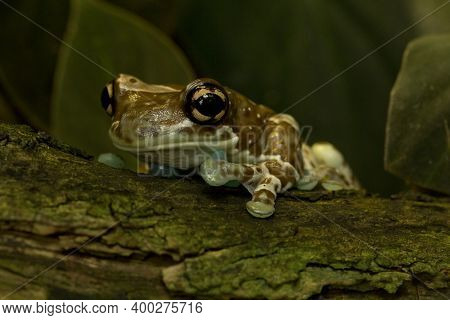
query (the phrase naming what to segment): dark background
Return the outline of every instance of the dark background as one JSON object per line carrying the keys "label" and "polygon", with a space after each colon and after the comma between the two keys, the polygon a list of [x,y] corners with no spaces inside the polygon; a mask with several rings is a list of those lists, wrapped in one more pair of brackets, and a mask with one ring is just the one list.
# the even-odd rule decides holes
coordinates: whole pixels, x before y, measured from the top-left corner
{"label": "dark background", "polygon": [[[386,194],[400,190],[403,182],[384,171],[383,164],[385,125],[390,91],[400,67],[403,52],[409,40],[423,35],[450,31],[450,10],[446,7],[398,37],[304,100],[308,94],[376,48],[399,34],[444,2],[440,0],[315,0],[250,1],[112,0],[108,4],[86,0],[62,1],[8,0],[9,4],[18,10],[20,14],[0,3],[1,38],[0,63],[0,120],[29,124],[52,133],[58,138],[94,154],[114,152],[107,138],[108,120],[100,106],[99,95],[103,85],[112,77],[103,68],[113,73],[132,73],[148,82],[184,83],[197,76],[211,77],[259,102],[281,112],[299,100],[288,112],[296,117],[300,124],[313,126],[311,141],[328,140],[342,151],[362,183],[369,191]],[[55,38],[64,39],[64,45]]]}

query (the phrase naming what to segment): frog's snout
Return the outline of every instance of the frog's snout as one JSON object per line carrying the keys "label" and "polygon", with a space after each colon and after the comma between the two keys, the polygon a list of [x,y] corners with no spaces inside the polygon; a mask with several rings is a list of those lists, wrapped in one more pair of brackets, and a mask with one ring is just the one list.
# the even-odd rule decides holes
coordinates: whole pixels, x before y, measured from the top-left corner
{"label": "frog's snout", "polygon": [[113,80],[109,82],[108,82],[103,89],[101,95],[101,100],[102,106],[106,112],[109,116],[113,116],[115,110],[114,101],[113,94],[114,96],[114,89]]}

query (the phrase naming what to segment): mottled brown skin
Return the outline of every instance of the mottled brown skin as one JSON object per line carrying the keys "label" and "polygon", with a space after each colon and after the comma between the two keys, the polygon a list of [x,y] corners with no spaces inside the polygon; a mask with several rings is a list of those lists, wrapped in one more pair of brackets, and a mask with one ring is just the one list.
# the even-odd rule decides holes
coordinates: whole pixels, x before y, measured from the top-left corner
{"label": "mottled brown skin", "polygon": [[227,88],[227,91],[231,101],[230,111],[227,117],[224,121],[224,125],[228,125],[232,127],[234,132],[239,136],[239,141],[237,147],[240,150],[249,150],[251,154],[258,156],[262,154],[264,147],[261,141],[262,133],[270,117],[275,114],[274,111],[262,105],[254,103],[254,102],[233,90]]}
{"label": "mottled brown skin", "polygon": [[[252,200],[247,203],[248,212],[257,217],[269,217],[274,211],[276,195],[296,185],[300,181],[304,186],[328,176],[335,177],[350,172],[340,170],[339,163],[340,152],[330,154],[339,160],[336,169],[330,165],[334,160],[330,162],[326,153],[318,156],[325,156],[324,160],[316,161],[309,148],[304,146],[299,133],[299,126],[291,116],[276,113],[267,107],[256,103],[235,91],[221,86],[216,81],[208,79],[199,79],[185,86],[174,85],[166,86],[147,84],[130,75],[121,75],[106,87],[112,103],[104,108],[112,117],[110,136],[117,147],[136,153],[143,150],[152,156],[154,162],[179,168],[199,167],[201,175],[208,184],[217,186],[236,180],[243,184],[252,194]],[[216,112],[214,117],[204,110],[201,104],[196,104],[201,98],[203,103],[208,95],[213,97],[223,105],[223,110]],[[199,160],[199,156],[213,150],[222,150],[226,155],[226,160],[208,158]],[[336,177],[337,185],[345,183],[346,177]],[[173,157],[173,152],[179,152],[178,156]],[[216,143],[212,148],[211,140]],[[211,108],[218,106],[211,103]]]}
{"label": "mottled brown skin", "polygon": [[[120,76],[114,83],[114,89],[116,102],[112,122],[119,122],[119,126],[113,128],[112,134],[130,143],[139,136],[156,135],[161,133],[160,128],[165,125],[172,126],[181,123],[186,118],[182,105],[186,87],[178,85],[169,85],[174,91],[164,92],[158,92],[156,86],[147,85],[153,92],[124,89],[120,86],[123,80]],[[280,153],[290,138],[286,134],[296,137],[299,135],[288,125],[278,126],[270,121],[270,116],[276,115],[274,111],[263,105],[257,104],[234,90],[226,88],[227,93],[231,101],[230,109],[225,118],[218,126],[230,126],[240,139],[236,147],[240,150],[249,150],[252,155],[258,156],[263,153],[274,154]],[[199,132],[206,133],[214,128],[193,123],[191,126],[183,128],[185,132]],[[136,137],[131,137],[125,134],[122,129],[125,121],[128,126],[132,121],[134,126],[147,129],[138,129]],[[270,145],[264,146],[261,142],[262,134],[268,125],[273,127],[273,134],[269,137]],[[151,114],[144,120],[148,123],[144,126],[135,120],[151,110]],[[284,136],[283,147],[278,146],[276,141],[280,136]],[[282,157],[291,160],[295,156],[287,155]],[[272,146],[276,149],[271,150]]]}
{"label": "mottled brown skin", "polygon": [[230,89],[227,89],[232,100],[231,111],[224,123],[233,127],[233,130],[239,137],[238,149],[242,150],[249,150],[251,154],[255,156],[266,155],[280,155],[282,160],[293,164],[296,169],[300,171],[302,162],[300,149],[301,143],[299,133],[292,125],[286,122],[276,123],[272,118],[276,113],[269,108],[263,105],[254,103],[253,101]]}

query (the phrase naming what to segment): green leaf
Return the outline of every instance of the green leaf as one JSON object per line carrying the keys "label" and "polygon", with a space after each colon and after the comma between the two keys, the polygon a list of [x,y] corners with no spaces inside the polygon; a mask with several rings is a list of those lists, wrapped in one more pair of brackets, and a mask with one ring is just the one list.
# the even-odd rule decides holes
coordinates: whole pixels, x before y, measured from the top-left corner
{"label": "green leaf", "polygon": [[188,1],[184,0],[148,0],[144,1],[140,0],[108,0],[108,2],[128,10],[140,16],[146,20],[149,21],[166,34],[172,34],[176,27],[177,22],[180,15],[188,4]]}
{"label": "green leaf", "polygon": [[392,173],[410,182],[422,187],[450,194],[450,134],[449,130],[450,118],[450,34],[422,37],[410,43],[405,51],[401,69],[392,91],[387,124],[385,163],[386,169]]}
{"label": "green leaf", "polygon": [[110,120],[100,105],[100,94],[103,87],[115,74],[122,73],[133,74],[145,81],[152,83],[185,83],[192,79],[193,73],[187,61],[178,48],[166,37],[156,29],[138,17],[118,8],[99,1],[73,0],[71,14],[65,40],[68,46],[63,46],[59,60],[55,80],[56,85],[53,103],[52,121],[54,134],[67,143],[85,150],[96,155],[110,152],[119,153],[112,145],[108,136]]}
{"label": "green leaf", "polygon": [[57,37],[62,37],[66,24],[69,7],[67,1],[42,0],[42,1],[17,0],[6,2],[20,12],[20,14],[8,7],[4,3],[0,3],[0,19],[1,23],[0,34],[2,45],[0,52],[0,84],[9,100],[31,124],[39,128],[48,129],[50,120],[50,97],[55,66],[60,43],[53,37],[28,20],[29,19]]}
{"label": "green leaf", "polygon": [[[410,10],[412,13],[412,17],[415,22],[419,20],[424,17],[424,13],[435,12],[426,19],[422,20],[420,24],[416,25],[421,35],[436,33],[445,33],[450,32],[450,7],[448,1],[442,0],[408,0],[410,5]],[[441,8],[438,11],[437,8]]]}

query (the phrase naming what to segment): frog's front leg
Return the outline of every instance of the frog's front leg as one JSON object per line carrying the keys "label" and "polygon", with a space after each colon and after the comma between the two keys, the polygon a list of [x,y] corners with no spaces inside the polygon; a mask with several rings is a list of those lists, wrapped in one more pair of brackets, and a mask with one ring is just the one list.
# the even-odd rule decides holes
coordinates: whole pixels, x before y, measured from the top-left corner
{"label": "frog's front leg", "polygon": [[280,179],[272,175],[268,174],[259,181],[254,189],[252,193],[252,200],[247,202],[246,206],[249,213],[256,217],[261,218],[265,218],[271,216],[274,212],[274,207],[277,193],[281,192],[281,184]]}
{"label": "frog's front leg", "polygon": [[246,206],[249,213],[258,218],[266,218],[273,214],[274,210],[275,201],[278,193],[283,193],[294,185],[299,177],[297,170],[289,163],[281,160],[268,160],[256,165],[257,170],[260,169],[261,174],[254,179],[244,183],[244,185],[252,194],[252,201],[247,202]]}
{"label": "frog's front leg", "polygon": [[[277,193],[282,193],[295,185],[300,176],[298,170],[302,167],[301,148],[301,142],[299,132],[299,126],[295,119],[289,115],[285,114],[278,114],[269,118],[266,123],[262,140],[263,151],[260,157],[269,159],[258,164],[262,172],[262,176],[258,179],[248,182],[246,186],[252,194],[252,200],[247,203],[247,209],[253,216],[265,218],[274,213],[274,205]],[[252,190],[254,185],[257,186]]]}
{"label": "frog's front leg", "polygon": [[243,184],[252,195],[252,200],[247,203],[247,210],[254,216],[260,218],[265,218],[273,215],[275,201],[277,194],[285,191],[295,185],[299,177],[298,169],[301,165],[302,159],[298,157],[301,153],[299,151],[301,147],[299,132],[299,127],[295,119],[288,115],[284,114],[278,114],[267,119],[260,141],[262,152],[259,156],[259,162],[256,164],[245,164],[231,163],[224,160],[214,160],[210,159],[204,162],[200,169],[200,174],[208,184],[218,186],[233,180],[237,180]]}
{"label": "frog's front leg", "polygon": [[270,216],[274,213],[274,207],[277,194],[283,192],[293,186],[298,178],[297,172],[291,164],[278,160],[268,160],[254,165],[231,163],[224,160],[207,159],[200,167],[200,174],[207,183],[214,186],[220,186],[232,181],[240,181],[252,195],[252,200],[247,203],[247,209],[249,213],[258,218],[266,218]]}

